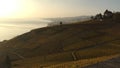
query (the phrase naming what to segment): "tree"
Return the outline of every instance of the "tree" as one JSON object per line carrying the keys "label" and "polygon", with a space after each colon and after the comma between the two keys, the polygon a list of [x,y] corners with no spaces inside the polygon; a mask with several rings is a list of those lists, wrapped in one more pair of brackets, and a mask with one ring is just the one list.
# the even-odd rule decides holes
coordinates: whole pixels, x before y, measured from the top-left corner
{"label": "tree", "polygon": [[114,17],[113,16],[113,15],[112,11],[106,10],[104,13],[104,18],[107,19]]}

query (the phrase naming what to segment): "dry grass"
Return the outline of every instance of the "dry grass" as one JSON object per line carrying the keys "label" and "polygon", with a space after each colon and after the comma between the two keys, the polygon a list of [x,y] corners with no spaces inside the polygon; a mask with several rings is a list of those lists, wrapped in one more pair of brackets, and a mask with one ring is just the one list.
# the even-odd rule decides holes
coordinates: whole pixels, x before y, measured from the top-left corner
{"label": "dry grass", "polygon": [[45,67],[43,68],[80,68],[90,65],[94,64],[108,60],[116,57],[120,56],[120,55],[113,55],[109,56],[104,56],[90,59],[87,59],[76,61],[65,63],[60,64],[56,65],[53,65]]}
{"label": "dry grass", "polygon": [[[92,63],[93,64],[99,61],[100,60],[102,61],[112,58],[114,54],[119,54],[120,52],[120,30],[119,32],[120,27],[120,23],[113,23],[114,21],[108,21],[110,20],[101,22],[93,21],[88,21],[88,23],[84,24],[79,23],[63,25],[62,27],[58,26],[47,27],[33,30],[32,31],[19,36],[12,39],[8,41],[3,44],[0,44],[1,45],[0,50],[1,53],[5,53],[9,54],[10,58],[13,59],[17,58],[19,60],[14,61],[12,65],[16,64],[18,65],[17,68],[33,68],[31,67],[35,68],[34,66],[34,65],[37,66],[36,68],[42,66],[52,65],[56,67],[56,68],[63,65],[68,66],[68,68],[72,65],[73,67],[74,68],[74,66],[78,66],[87,65]],[[12,54],[11,53],[11,52],[15,52],[25,57],[26,58],[22,60],[18,57]],[[81,60],[80,61],[70,62],[74,60],[73,59],[72,52],[75,52],[75,54],[77,58],[77,60]],[[64,63],[64,62],[68,62],[69,63]],[[54,65],[54,64],[58,64],[59,65]],[[7,46],[9,47],[6,47]],[[109,56],[110,55],[112,56]],[[64,64],[61,64],[62,63]],[[75,65],[76,64],[78,65]]]}

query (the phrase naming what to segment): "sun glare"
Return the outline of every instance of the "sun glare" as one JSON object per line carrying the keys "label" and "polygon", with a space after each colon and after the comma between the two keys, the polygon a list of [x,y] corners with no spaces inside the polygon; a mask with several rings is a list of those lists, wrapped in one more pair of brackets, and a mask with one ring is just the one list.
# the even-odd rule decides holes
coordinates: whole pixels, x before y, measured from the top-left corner
{"label": "sun glare", "polygon": [[0,17],[2,18],[3,17],[7,17],[11,15],[15,12],[16,12],[19,7],[19,3],[18,0],[0,0]]}

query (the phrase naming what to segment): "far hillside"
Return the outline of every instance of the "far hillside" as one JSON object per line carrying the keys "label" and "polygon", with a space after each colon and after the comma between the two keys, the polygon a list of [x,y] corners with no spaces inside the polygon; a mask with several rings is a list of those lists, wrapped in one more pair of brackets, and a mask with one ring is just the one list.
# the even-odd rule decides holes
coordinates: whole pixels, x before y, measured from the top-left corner
{"label": "far hillside", "polygon": [[68,17],[56,18],[44,18],[47,20],[51,20],[52,22],[48,24],[48,26],[52,26],[59,25],[59,22],[63,22],[65,24],[69,24],[74,23],[80,21],[78,22],[82,22],[85,21],[90,20],[90,16],[77,16],[73,17]]}

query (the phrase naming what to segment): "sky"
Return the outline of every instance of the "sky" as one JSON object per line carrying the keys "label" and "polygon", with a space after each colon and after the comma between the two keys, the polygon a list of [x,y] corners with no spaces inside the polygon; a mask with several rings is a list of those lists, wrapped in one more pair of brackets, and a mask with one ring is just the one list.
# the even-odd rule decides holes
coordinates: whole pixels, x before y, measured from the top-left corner
{"label": "sky", "polygon": [[47,26],[48,22],[49,21],[41,21],[42,18],[49,18],[62,17],[66,17],[81,16],[94,15],[98,13],[102,13],[107,9],[116,12],[116,11],[120,11],[120,0],[0,0],[0,41],[8,39],[10,39],[16,36],[24,33],[36,28],[43,27]]}
{"label": "sky", "polygon": [[89,15],[94,15],[95,13],[99,13],[105,11],[103,10],[108,9],[114,11],[119,11],[120,9],[120,3],[119,5],[120,1],[120,0],[0,0],[0,17],[1,19],[18,18],[40,18],[57,17],[67,17],[72,16]]}

